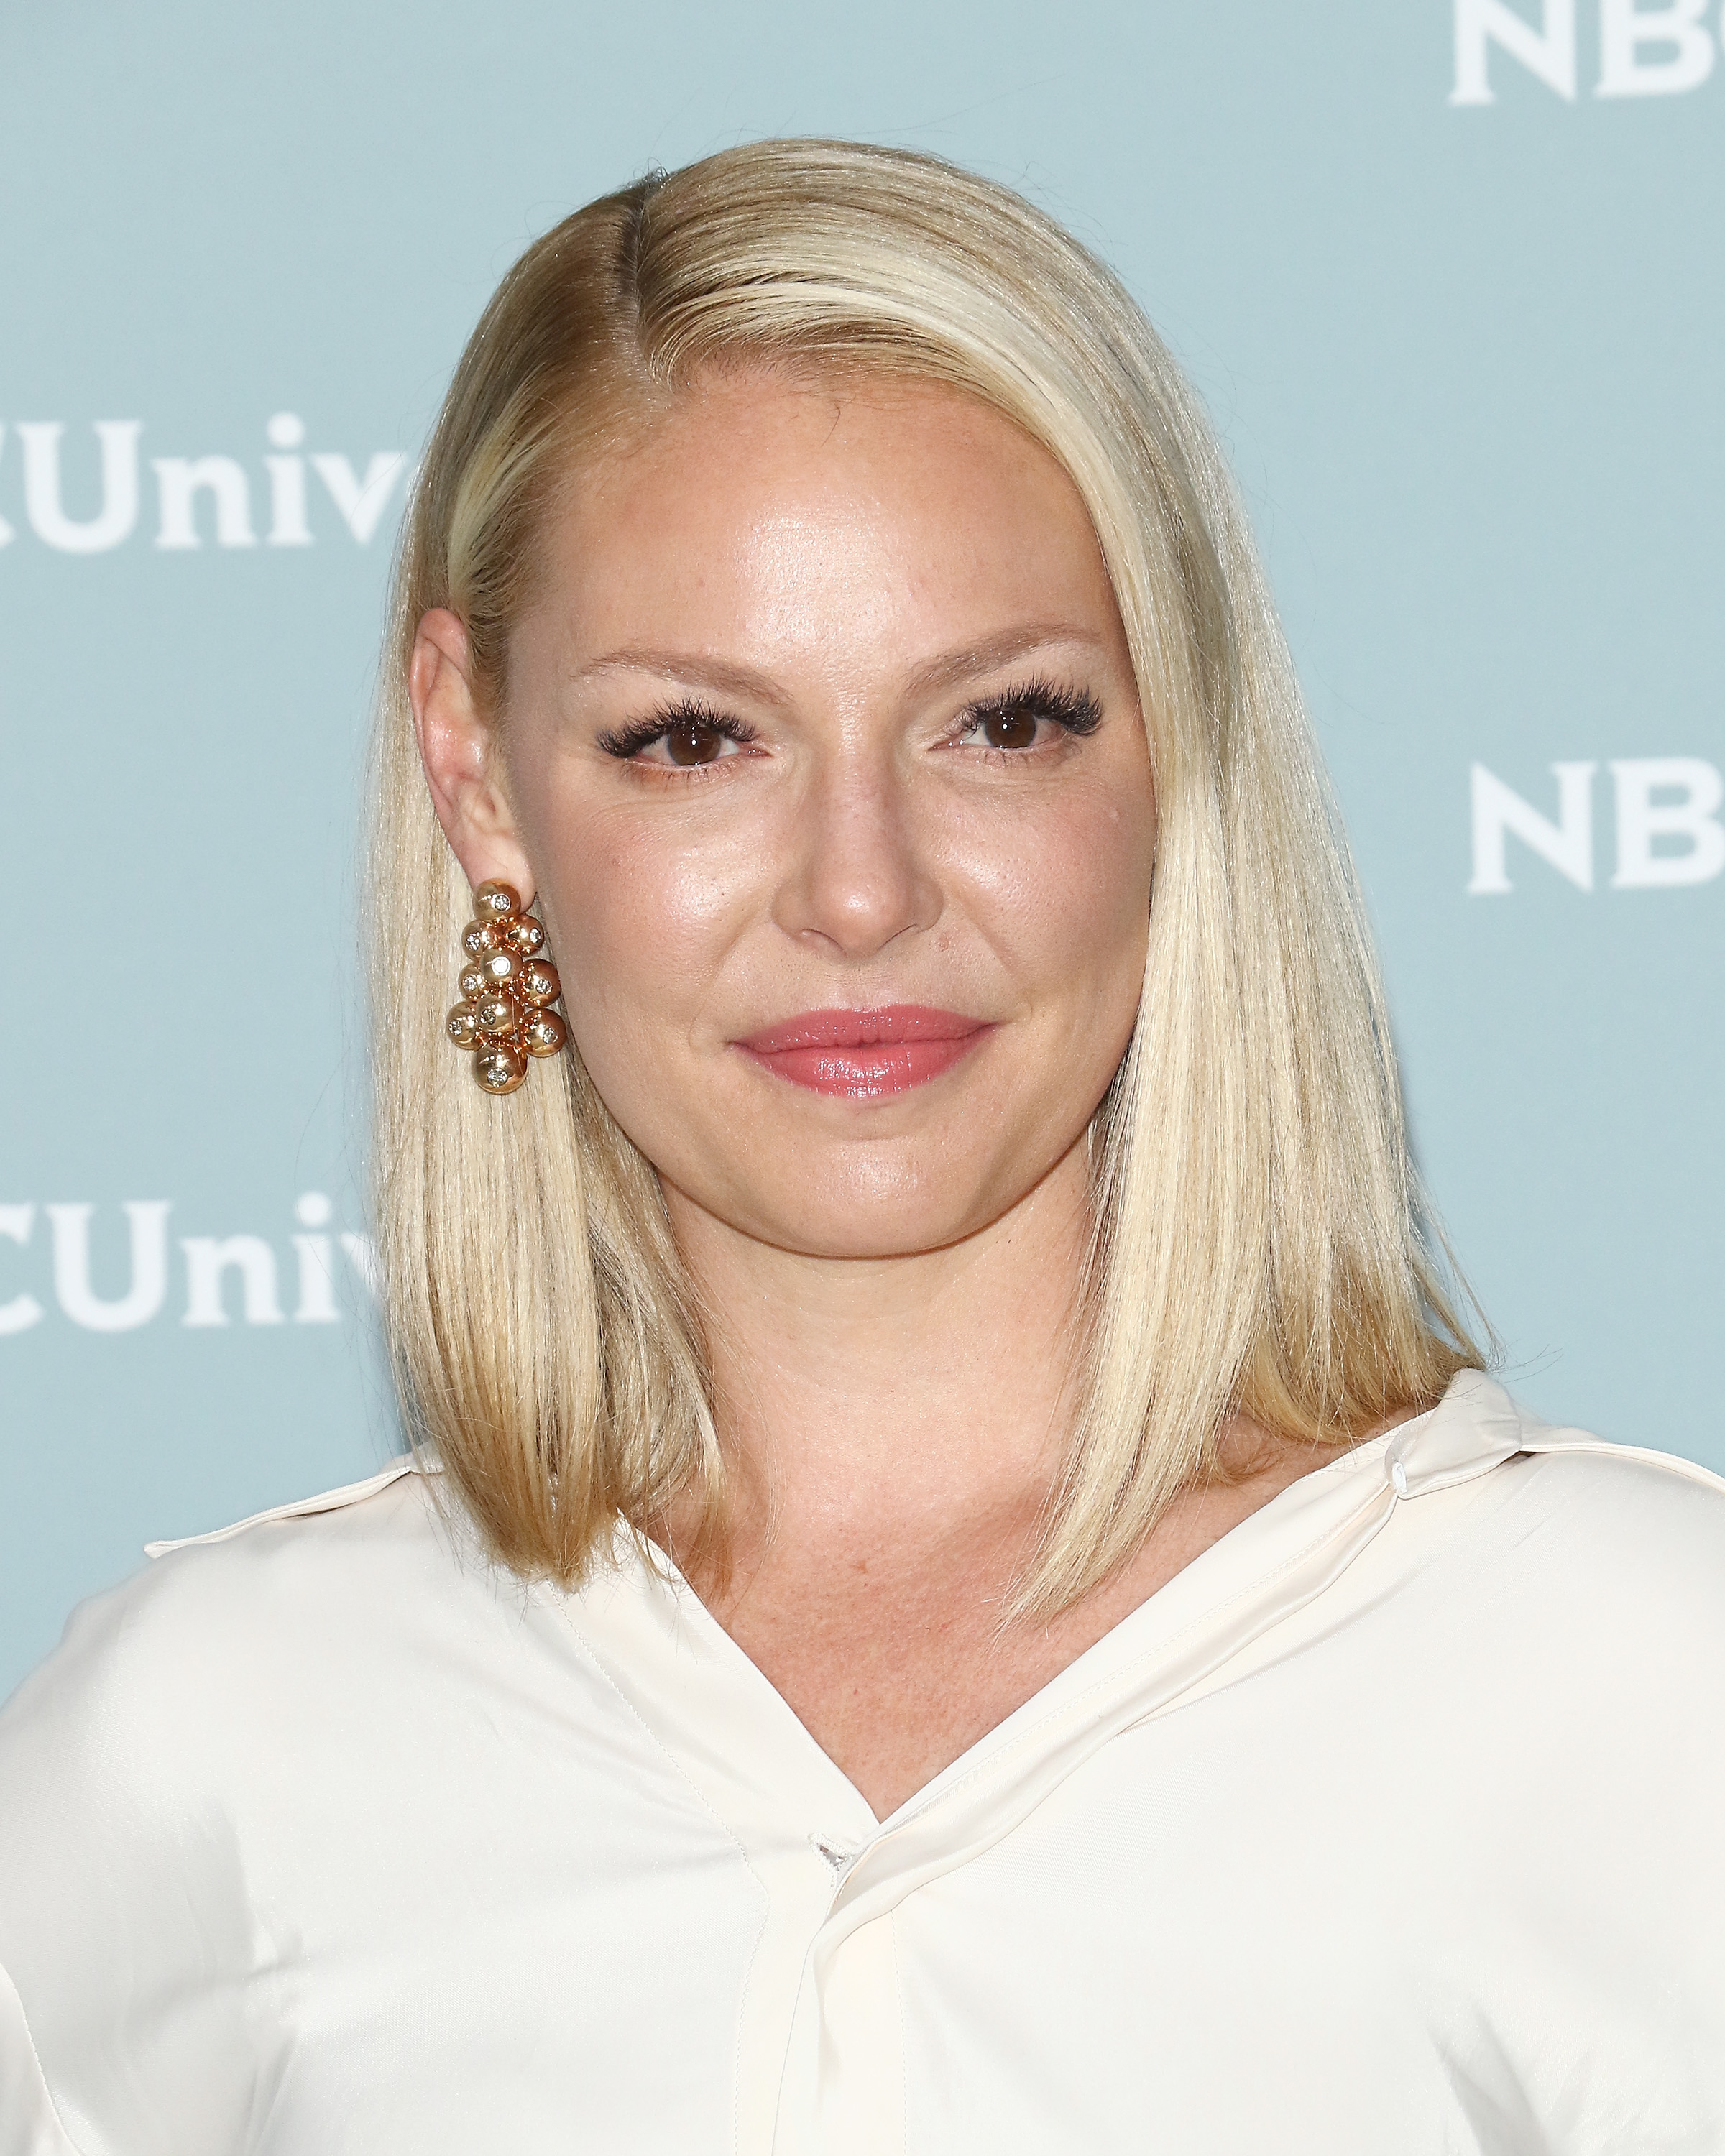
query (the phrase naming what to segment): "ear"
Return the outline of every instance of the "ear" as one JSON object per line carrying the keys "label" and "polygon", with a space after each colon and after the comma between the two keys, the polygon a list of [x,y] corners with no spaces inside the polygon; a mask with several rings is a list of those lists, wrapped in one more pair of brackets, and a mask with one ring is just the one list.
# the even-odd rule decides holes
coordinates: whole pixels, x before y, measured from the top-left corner
{"label": "ear", "polygon": [[475,695],[469,640],[464,626],[454,612],[440,608],[428,612],[418,625],[409,669],[409,691],[421,758],[436,814],[458,861],[473,887],[492,879],[512,885],[525,906],[531,903],[535,886],[506,798],[491,773],[491,735]]}

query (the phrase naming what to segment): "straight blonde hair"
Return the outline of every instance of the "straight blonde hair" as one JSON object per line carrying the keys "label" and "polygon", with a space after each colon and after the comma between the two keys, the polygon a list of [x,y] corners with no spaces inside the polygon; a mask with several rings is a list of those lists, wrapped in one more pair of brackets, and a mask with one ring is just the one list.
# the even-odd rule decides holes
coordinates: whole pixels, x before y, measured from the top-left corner
{"label": "straight blonde hair", "polygon": [[1134,1552],[1181,1488],[1217,1471],[1219,1434],[1235,1411],[1290,1437],[1334,1445],[1437,1401],[1455,1372],[1481,1359],[1446,1303],[1425,1245],[1376,967],[1291,666],[1233,485],[1198,401],[1123,286],[1067,234],[1012,192],[931,157],[844,143],[784,140],[737,148],[593,203],[542,238],[505,277],[459,364],[421,470],[402,547],[382,690],[373,855],[377,1216],[388,1331],[410,1433],[434,1449],[497,1558],[524,1574],[577,1582],[622,1519],[644,1532],[674,1497],[689,1498],[721,1548],[725,1486],[700,1326],[651,1168],[617,1127],[572,1050],[506,1100],[480,1094],[441,1024],[469,894],[434,819],[416,752],[406,681],[415,626],[429,608],[451,608],[465,624],[488,711],[506,726],[509,631],[529,598],[555,490],[619,418],[641,424],[700,369],[752,364],[864,370],[954,386],[1012,419],[1065,467],[1088,507],[1122,613],[1148,733],[1160,819],[1146,979],[1134,1037],[1090,1134],[1095,1214],[1077,1404],[1065,1469],[1019,1606],[1048,1610],[1070,1604]]}

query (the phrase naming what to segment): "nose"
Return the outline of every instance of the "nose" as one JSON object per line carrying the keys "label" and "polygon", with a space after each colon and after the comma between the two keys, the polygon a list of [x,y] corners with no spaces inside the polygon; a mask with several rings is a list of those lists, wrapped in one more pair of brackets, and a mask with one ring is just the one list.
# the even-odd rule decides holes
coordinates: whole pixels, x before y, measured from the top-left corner
{"label": "nose", "polygon": [[941,889],[919,835],[904,782],[885,756],[877,761],[855,748],[819,759],[798,801],[785,874],[776,893],[773,918],[787,934],[824,946],[829,954],[855,963],[867,962],[901,937],[932,926],[942,911]]}

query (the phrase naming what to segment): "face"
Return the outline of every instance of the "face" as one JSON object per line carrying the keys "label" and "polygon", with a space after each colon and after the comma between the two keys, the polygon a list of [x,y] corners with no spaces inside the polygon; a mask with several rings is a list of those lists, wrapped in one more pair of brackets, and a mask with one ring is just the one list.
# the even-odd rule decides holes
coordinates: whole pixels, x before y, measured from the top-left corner
{"label": "face", "polygon": [[660,1173],[675,1225],[694,1210],[738,1234],[814,1256],[886,1256],[947,1246],[1002,1218],[1075,1153],[1132,1034],[1143,976],[1155,830],[1148,752],[1123,632],[1086,509],[1054,459],[986,408],[937,386],[799,383],[763,373],[706,380],[680,396],[632,448],[581,475],[552,521],[538,594],[511,639],[507,708],[491,738],[467,693],[465,642],[453,615],[428,616],[413,664],[414,699],[434,798],[465,871],[538,893],[576,1045],[617,1122]]}

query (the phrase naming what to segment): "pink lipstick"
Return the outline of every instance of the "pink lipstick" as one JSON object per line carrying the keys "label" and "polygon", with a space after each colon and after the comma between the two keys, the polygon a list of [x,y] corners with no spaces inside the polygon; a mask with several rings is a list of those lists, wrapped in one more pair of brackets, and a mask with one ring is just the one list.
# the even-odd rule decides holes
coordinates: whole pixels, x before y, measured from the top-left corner
{"label": "pink lipstick", "polygon": [[862,1101],[885,1099],[931,1081],[956,1064],[993,1029],[989,1022],[943,1009],[900,1004],[864,1010],[829,1009],[806,1013],[733,1044],[770,1070],[813,1091]]}

